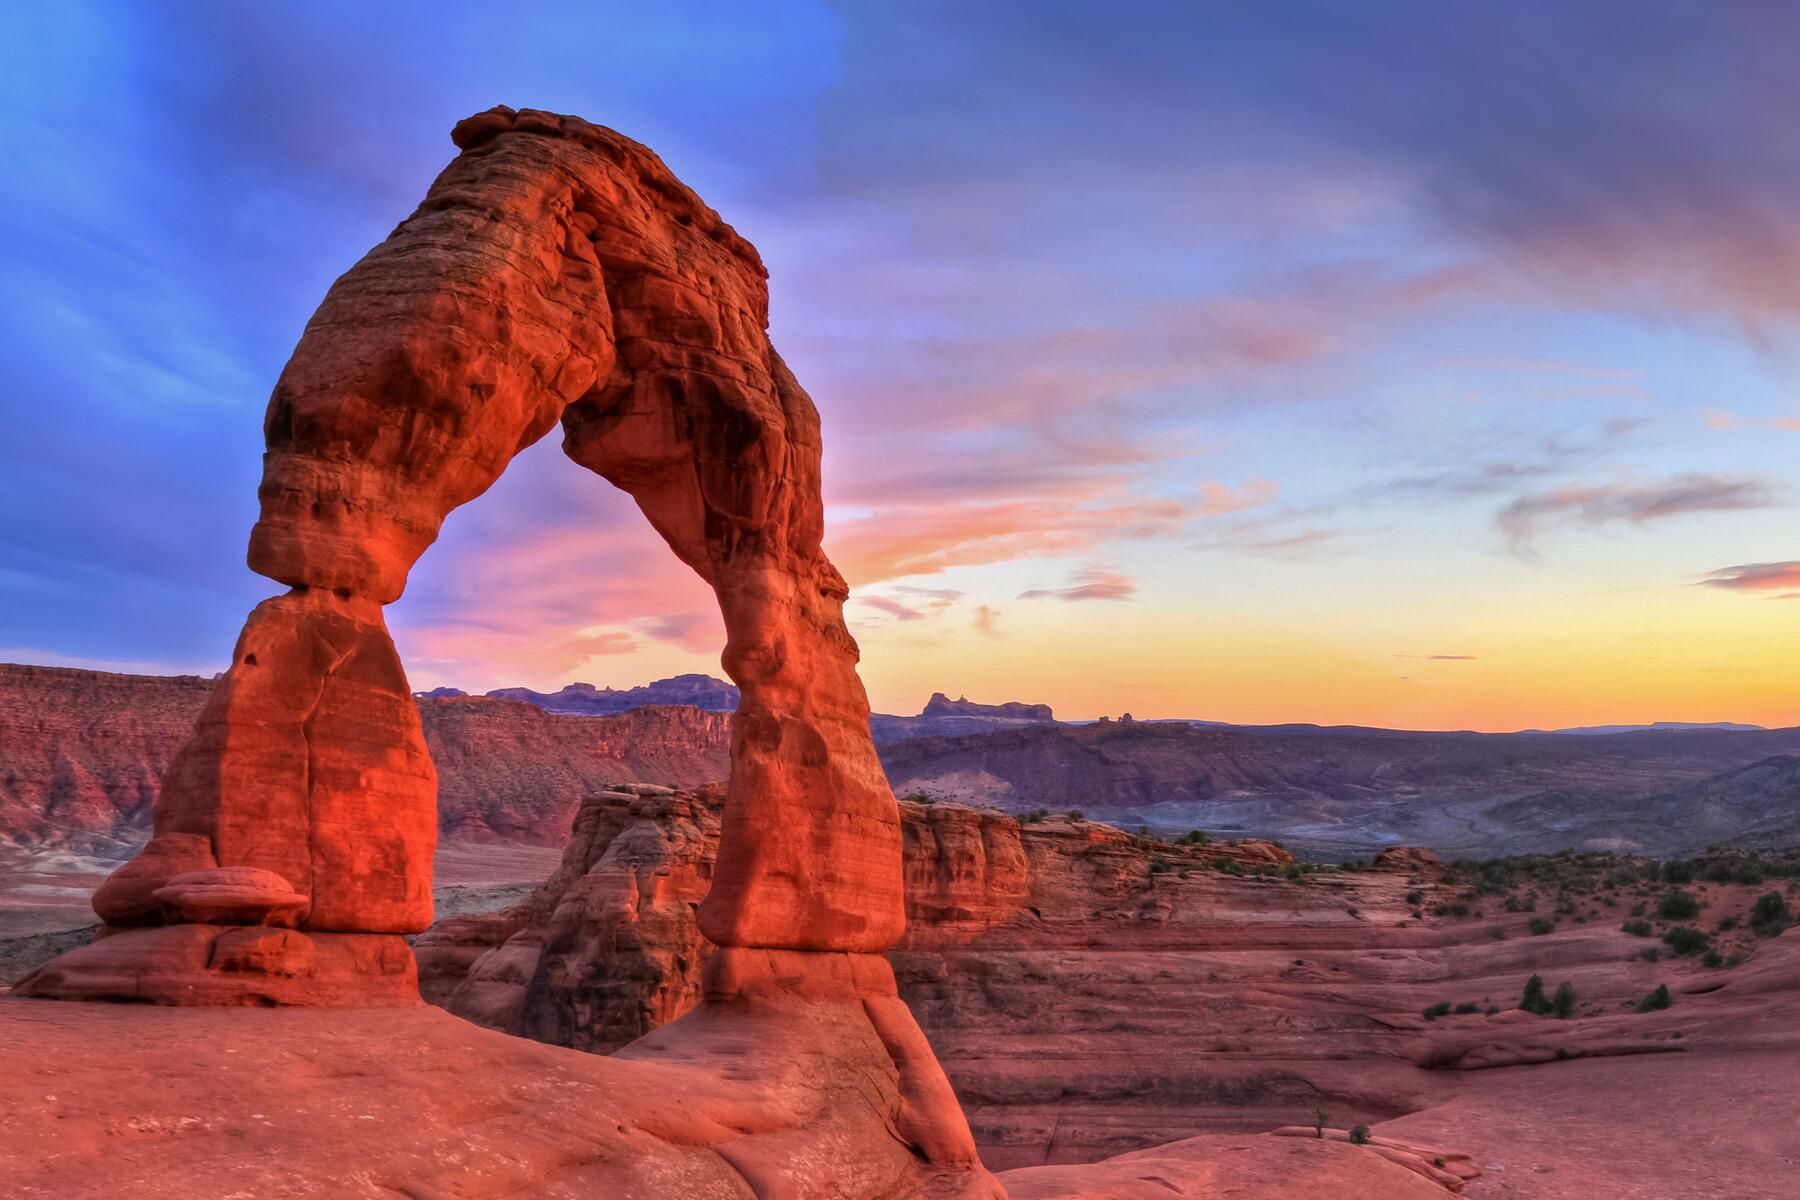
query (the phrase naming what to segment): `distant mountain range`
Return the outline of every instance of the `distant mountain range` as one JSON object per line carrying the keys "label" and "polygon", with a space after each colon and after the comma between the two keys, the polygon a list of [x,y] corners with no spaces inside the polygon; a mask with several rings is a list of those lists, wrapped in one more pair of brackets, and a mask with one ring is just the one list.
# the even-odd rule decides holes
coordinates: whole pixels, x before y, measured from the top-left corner
{"label": "distant mountain range", "polygon": [[[894,790],[1027,812],[1075,810],[1116,825],[1277,838],[1309,857],[1365,856],[1389,844],[1413,844],[1468,857],[1581,847],[1663,854],[1688,853],[1718,841],[1767,846],[1800,842],[1800,730],[1678,724],[1492,734],[1292,725],[1253,727],[1177,721],[1060,722],[1045,704],[984,704],[938,693],[914,716],[874,715],[870,722]],[[443,689],[420,696],[420,709],[441,780],[441,824],[446,837],[556,843],[566,834],[569,815],[592,787],[628,780],[686,785],[724,776],[735,688],[707,675],[689,675],[624,690],[578,684],[550,693],[505,688],[478,698]],[[0,842],[128,845],[140,840],[167,760],[188,735],[213,680],[0,665]]]}
{"label": "distant mountain range", "polygon": [[1076,811],[1109,824],[1281,839],[1298,854],[1326,857],[1366,854],[1385,845],[1408,844],[1471,857],[1584,847],[1661,855],[1693,852],[1713,843],[1746,839],[1767,845],[1800,836],[1800,758],[1800,730],[1646,728],[1610,734],[1423,732],[1320,726],[1223,727],[1174,722],[1103,721],[1085,725],[1035,725],[962,736],[915,737],[879,747],[894,791],[1020,811]]}

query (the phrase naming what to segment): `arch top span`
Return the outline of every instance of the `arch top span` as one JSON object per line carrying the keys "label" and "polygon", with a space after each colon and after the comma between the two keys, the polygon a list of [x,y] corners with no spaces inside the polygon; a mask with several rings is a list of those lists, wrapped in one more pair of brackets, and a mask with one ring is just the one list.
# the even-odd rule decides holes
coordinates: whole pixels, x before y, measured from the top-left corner
{"label": "arch top span", "polygon": [[[567,455],[630,494],[673,551],[715,589],[728,633],[722,665],[740,687],[723,840],[701,930],[724,947],[871,952],[891,946],[904,928],[899,816],[870,738],[855,643],[842,620],[847,586],[824,554],[818,411],[769,342],[767,274],[756,251],[641,144],[577,118],[499,107],[459,122],[452,137],[460,149],[411,216],[332,285],[275,385],[267,412],[260,516],[249,541],[249,566],[291,589],[251,612],[232,662],[164,783],[151,844],[96,894],[96,909],[110,925],[147,926],[207,967],[219,945],[174,927],[219,925],[178,900],[201,885],[247,888],[241,923],[320,937],[413,933],[431,921],[430,862],[435,839],[435,778],[406,680],[381,616],[452,510],[485,492],[518,453],[561,423]],[[257,886],[282,906],[257,908]]]}

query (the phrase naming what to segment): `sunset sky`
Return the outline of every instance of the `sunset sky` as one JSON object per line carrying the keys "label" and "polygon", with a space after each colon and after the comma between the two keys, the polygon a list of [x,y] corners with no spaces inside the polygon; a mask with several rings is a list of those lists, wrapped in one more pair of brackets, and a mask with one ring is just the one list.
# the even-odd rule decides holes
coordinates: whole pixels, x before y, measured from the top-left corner
{"label": "sunset sky", "polygon": [[[1800,357],[1800,4],[1355,2],[1313,4],[111,4],[10,5],[0,21],[0,347],[9,377],[0,406],[0,659],[159,672],[221,670],[248,606],[279,589],[245,568],[268,390],[329,282],[406,217],[450,156],[450,125],[495,102],[577,113],[647,143],[762,251],[772,273],[773,339],[823,412],[830,551],[854,589],[848,613],[875,708],[915,713],[930,692],[1051,703],[1063,718],[1115,715],[1495,729],[1669,719],[1800,724]],[[553,434],[450,522],[389,617],[415,687],[631,685],[683,670],[717,673],[722,634],[709,593],[672,557],[621,493],[563,460]]]}

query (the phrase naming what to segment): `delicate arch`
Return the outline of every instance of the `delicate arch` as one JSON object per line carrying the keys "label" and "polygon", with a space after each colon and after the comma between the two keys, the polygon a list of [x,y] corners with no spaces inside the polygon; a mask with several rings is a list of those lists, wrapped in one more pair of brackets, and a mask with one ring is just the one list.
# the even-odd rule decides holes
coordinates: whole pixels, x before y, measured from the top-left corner
{"label": "delicate arch", "polygon": [[904,926],[898,813],[870,739],[855,646],[841,616],[847,588],[822,551],[819,416],[768,340],[766,274],[757,253],[640,144],[576,118],[498,108],[459,123],[453,136],[462,153],[440,175],[415,213],[332,285],[276,385],[268,408],[260,517],[249,542],[251,568],[291,588],[251,612],[232,663],[164,783],[151,844],[97,893],[95,908],[110,925],[206,925],[227,893],[256,921],[317,934],[405,934],[429,924],[436,780],[402,670],[381,616],[451,510],[486,491],[516,454],[562,421],[566,453],[629,493],[676,554],[715,588],[728,632],[722,664],[743,692],[734,721],[724,838],[701,930],[721,946],[877,952],[896,941]]}

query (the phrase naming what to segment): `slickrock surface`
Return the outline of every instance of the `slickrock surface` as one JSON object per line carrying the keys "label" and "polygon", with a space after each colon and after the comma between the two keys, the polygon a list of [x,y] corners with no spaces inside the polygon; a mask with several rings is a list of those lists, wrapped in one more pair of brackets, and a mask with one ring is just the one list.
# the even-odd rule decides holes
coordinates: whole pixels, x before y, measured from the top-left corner
{"label": "slickrock surface", "polygon": [[[200,678],[126,675],[74,669],[0,664],[0,841],[112,854],[137,847],[148,832],[152,805],[176,752],[191,734],[215,683]],[[418,700],[425,741],[439,776],[438,822],[443,837],[465,840],[503,840],[561,847],[582,797],[618,780],[654,780],[683,788],[724,779],[728,771],[729,717],[685,707],[647,707],[600,718],[555,715],[519,701],[469,698]]]}
{"label": "slickrock surface", "polygon": [[781,1006],[740,1000],[662,1032],[683,1047],[664,1061],[598,1057],[490,1033],[433,1009],[204,1009],[0,1000],[0,1045],[6,1046],[7,1084],[0,1096],[0,1186],[10,1198],[188,1200],[194,1197],[488,1197],[742,1200],[746,1197],[998,1200],[990,1176],[924,1165],[892,1130],[906,1122],[898,1078],[857,1003],[793,997]]}

